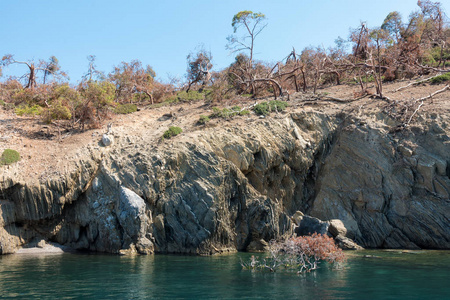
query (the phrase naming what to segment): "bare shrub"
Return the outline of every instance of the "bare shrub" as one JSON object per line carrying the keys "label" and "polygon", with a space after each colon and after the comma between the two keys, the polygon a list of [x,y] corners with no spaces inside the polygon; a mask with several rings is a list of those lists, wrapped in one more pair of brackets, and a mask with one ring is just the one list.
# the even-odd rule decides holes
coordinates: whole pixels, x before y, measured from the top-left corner
{"label": "bare shrub", "polygon": [[240,262],[244,269],[267,270],[273,272],[277,271],[280,267],[290,270],[297,271],[297,273],[309,272],[318,268],[320,263],[324,261],[335,267],[346,260],[342,250],[337,247],[333,239],[325,235],[315,233],[310,236],[302,236],[282,241],[271,241],[268,255],[262,258],[252,256],[249,262]]}

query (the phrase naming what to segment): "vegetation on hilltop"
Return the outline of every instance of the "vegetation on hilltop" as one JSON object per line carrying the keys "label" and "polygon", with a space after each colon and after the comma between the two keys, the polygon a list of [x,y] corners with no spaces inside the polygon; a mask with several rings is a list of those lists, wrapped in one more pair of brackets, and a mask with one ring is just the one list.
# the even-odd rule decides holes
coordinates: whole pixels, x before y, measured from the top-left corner
{"label": "vegetation on hilltop", "polygon": [[[447,82],[450,63],[450,29],[448,21],[440,3],[426,0],[417,2],[419,10],[410,14],[405,22],[397,11],[388,14],[380,26],[372,28],[363,22],[351,30],[347,40],[338,37],[335,47],[327,49],[320,47],[308,47],[299,52],[294,49],[282,60],[273,65],[254,59],[255,40],[267,25],[265,14],[248,11],[238,12],[232,19],[233,35],[229,36],[227,48],[236,54],[234,61],[224,70],[213,72],[212,53],[202,49],[187,56],[187,66],[186,82],[166,84],[156,81],[156,75],[151,66],[143,66],[139,60],[121,63],[108,75],[96,69],[95,56],[88,56],[88,65],[86,73],[76,87],[68,84],[66,74],[62,71],[57,58],[53,56],[47,60],[27,61],[17,60],[12,54],[7,54],[0,60],[0,68],[15,64],[26,67],[21,78],[8,77],[0,84],[0,102],[5,109],[14,109],[18,115],[40,116],[43,122],[73,129],[97,128],[112,113],[130,113],[138,109],[134,106],[152,104],[152,107],[184,101],[205,101],[209,104],[218,104],[225,99],[230,99],[240,95],[253,97],[288,96],[294,92],[316,92],[320,86],[334,84],[351,84],[359,86],[360,91],[355,94],[355,98],[370,94],[375,97],[389,101],[383,89],[384,82],[428,74],[447,73],[431,79],[432,83]],[[227,118],[236,112],[220,111]],[[369,83],[375,85],[375,92],[368,89]],[[207,118],[200,120],[206,123]]]}

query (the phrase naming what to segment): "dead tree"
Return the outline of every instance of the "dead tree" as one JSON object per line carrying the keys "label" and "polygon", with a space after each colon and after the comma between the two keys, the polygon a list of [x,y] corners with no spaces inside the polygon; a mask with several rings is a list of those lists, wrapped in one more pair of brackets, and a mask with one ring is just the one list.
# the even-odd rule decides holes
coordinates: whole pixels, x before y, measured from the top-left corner
{"label": "dead tree", "polygon": [[[16,64],[25,65],[28,67],[28,72],[23,75],[20,79],[25,79],[26,85],[25,83],[25,88],[33,89],[37,86],[36,77],[37,77],[36,72],[40,71],[44,72],[44,85],[45,83],[45,78],[50,74],[54,75],[58,74],[60,68],[57,61],[56,57],[52,56],[49,62],[41,61],[37,64],[33,61],[18,61],[14,59],[13,55],[8,54],[2,57],[0,64],[2,66],[8,66],[12,64]],[[60,72],[59,75],[65,76],[64,72]]]}

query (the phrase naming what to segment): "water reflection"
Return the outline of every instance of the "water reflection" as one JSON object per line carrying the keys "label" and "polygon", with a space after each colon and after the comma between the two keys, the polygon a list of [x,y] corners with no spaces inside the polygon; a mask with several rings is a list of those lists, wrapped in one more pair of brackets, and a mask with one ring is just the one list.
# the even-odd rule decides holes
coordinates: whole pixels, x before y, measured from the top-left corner
{"label": "water reflection", "polygon": [[[108,255],[75,255],[71,254],[35,256],[20,255],[0,256],[0,285],[1,297],[60,299],[83,298],[93,298],[100,299],[109,298],[132,299],[171,298],[196,299],[203,298],[256,299],[260,298],[351,299],[384,298],[443,299],[450,294],[448,268],[450,264],[450,252],[429,252],[412,254],[397,252],[384,252],[376,251],[349,255],[349,259],[342,270],[331,270],[324,268],[312,273],[299,275],[285,272],[269,273],[253,272],[241,269],[240,259],[248,259],[251,254],[242,253],[210,257],[180,256],[128,256],[124,257]],[[376,256],[365,259],[364,255]]]}

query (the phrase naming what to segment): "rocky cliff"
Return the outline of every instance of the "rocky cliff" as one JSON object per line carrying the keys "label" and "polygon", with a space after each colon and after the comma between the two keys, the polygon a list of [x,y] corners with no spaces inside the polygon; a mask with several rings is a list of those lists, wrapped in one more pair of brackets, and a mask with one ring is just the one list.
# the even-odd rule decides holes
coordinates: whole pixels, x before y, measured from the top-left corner
{"label": "rocky cliff", "polygon": [[[380,111],[362,116],[345,113],[323,113],[310,110],[275,115],[264,119],[249,118],[244,124],[202,128],[158,143],[148,134],[132,135],[124,128],[113,128],[111,134],[115,141],[106,148],[99,143],[80,149],[78,158],[70,163],[66,173],[45,181],[25,181],[18,167],[12,166],[0,175],[0,254],[12,253],[27,243],[42,239],[78,249],[104,252],[177,253],[210,254],[228,251],[259,249],[271,239],[292,235],[302,223],[302,213],[319,222],[335,236],[352,239],[361,246],[371,248],[417,248],[450,249],[450,130],[448,120],[435,114],[423,115],[419,125],[396,132],[392,130],[394,121]],[[343,225],[336,229],[336,223]]]}

